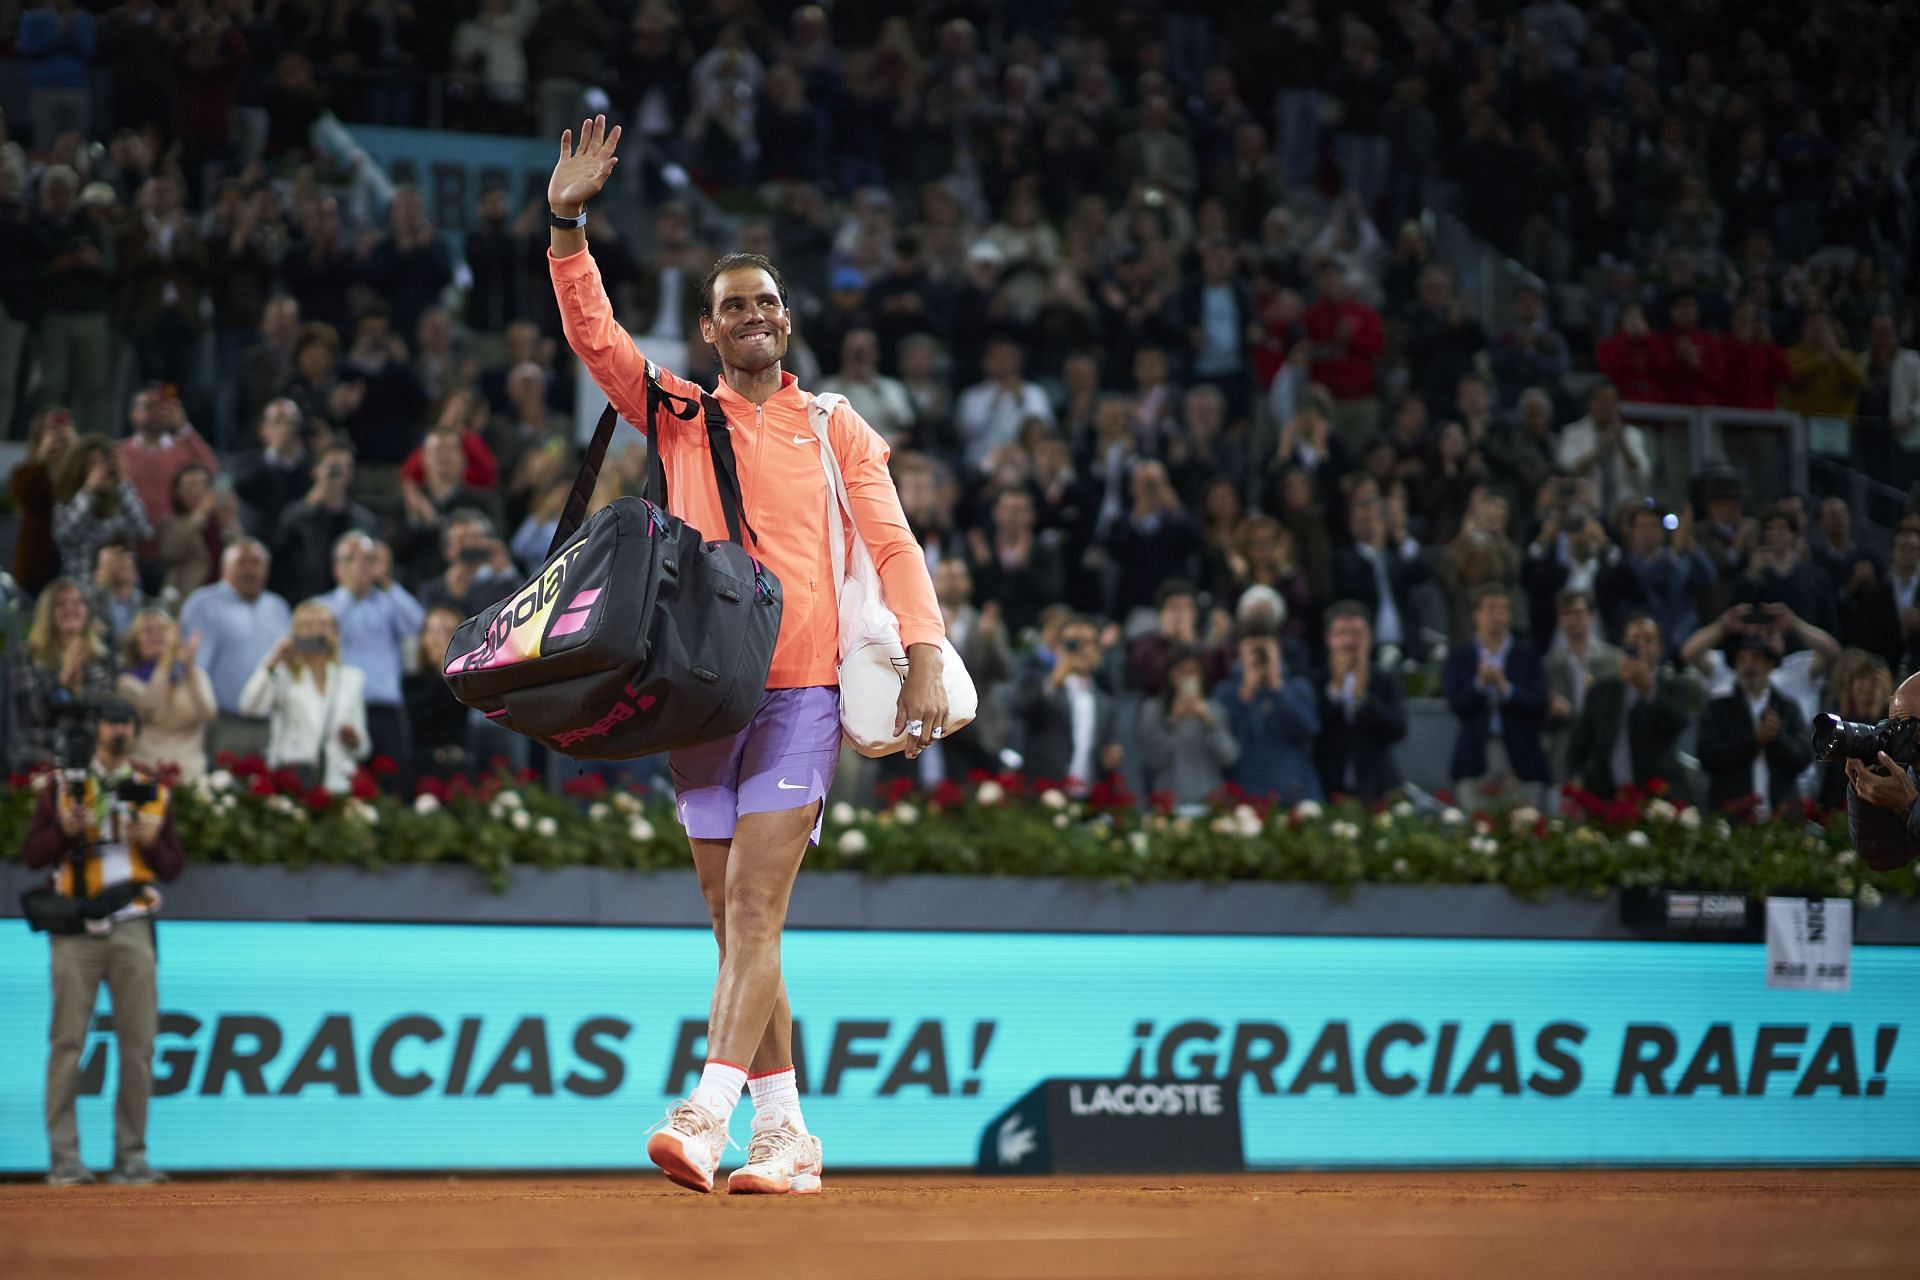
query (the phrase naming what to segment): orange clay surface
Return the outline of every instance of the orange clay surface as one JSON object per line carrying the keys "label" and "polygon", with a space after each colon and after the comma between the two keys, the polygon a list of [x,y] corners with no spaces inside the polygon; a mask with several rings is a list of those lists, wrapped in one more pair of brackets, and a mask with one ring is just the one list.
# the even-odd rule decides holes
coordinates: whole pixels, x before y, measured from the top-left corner
{"label": "orange clay surface", "polygon": [[0,1186],[0,1277],[138,1277],[142,1280],[425,1277],[542,1278],[880,1278],[1252,1276],[1446,1278],[1654,1277],[1920,1277],[1920,1170],[1805,1171],[1310,1173],[1231,1177],[992,1180],[959,1176],[837,1176],[830,1170],[824,1195],[775,1199],[685,1193],[655,1175],[547,1177],[350,1177],[183,1181],[157,1188]]}

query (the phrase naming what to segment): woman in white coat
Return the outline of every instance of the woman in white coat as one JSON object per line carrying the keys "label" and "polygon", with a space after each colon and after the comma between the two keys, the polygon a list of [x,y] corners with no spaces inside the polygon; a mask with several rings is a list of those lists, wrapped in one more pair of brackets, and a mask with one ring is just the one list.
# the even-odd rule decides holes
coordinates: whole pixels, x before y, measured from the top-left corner
{"label": "woman in white coat", "polygon": [[311,599],[294,609],[289,634],[281,639],[244,686],[239,700],[243,714],[269,717],[268,766],[292,769],[337,795],[349,792],[357,764],[368,757],[371,747],[366,722],[363,672],[340,662],[336,619],[328,606]]}

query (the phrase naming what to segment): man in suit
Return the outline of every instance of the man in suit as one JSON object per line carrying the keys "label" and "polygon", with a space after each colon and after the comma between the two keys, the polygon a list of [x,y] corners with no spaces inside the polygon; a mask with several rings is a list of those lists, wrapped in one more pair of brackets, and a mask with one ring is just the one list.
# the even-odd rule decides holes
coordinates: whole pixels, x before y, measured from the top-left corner
{"label": "man in suit", "polygon": [[1662,667],[1661,656],[1664,651],[1657,621],[1642,612],[1629,619],[1616,660],[1616,675],[1594,682],[1573,726],[1566,761],[1566,777],[1598,796],[1607,797],[1626,784],[1644,788],[1654,778],[1676,784],[1683,775],[1675,744],[1691,715],[1691,693],[1683,677]]}
{"label": "man in suit", "polygon": [[1557,632],[1543,659],[1548,684],[1547,745],[1552,778],[1564,780],[1573,777],[1566,754],[1575,725],[1582,715],[1589,692],[1599,683],[1619,675],[1621,651],[1595,634],[1596,611],[1591,593],[1575,588],[1564,588],[1557,597]]}
{"label": "man in suit", "polygon": [[1914,668],[1913,653],[1920,641],[1920,523],[1908,518],[1894,535],[1888,573],[1845,594],[1841,608],[1841,638],[1847,646],[1865,649],[1882,657],[1896,677]]}
{"label": "man in suit", "polygon": [[1325,795],[1350,795],[1370,804],[1403,784],[1393,746],[1406,736],[1407,723],[1404,688],[1395,672],[1373,668],[1371,630],[1365,606],[1347,599],[1330,606],[1324,618],[1328,663],[1324,678],[1317,680],[1320,726],[1313,753]]}
{"label": "man in suit", "polygon": [[1698,756],[1708,775],[1707,808],[1717,810],[1752,799],[1757,817],[1766,817],[1793,799],[1797,777],[1812,761],[1808,725],[1793,701],[1772,688],[1770,679],[1780,659],[1778,636],[1746,631],[1730,642],[1736,677],[1735,692],[1708,704],[1699,728]]}
{"label": "man in suit", "polygon": [[1419,544],[1399,529],[1397,538],[1389,529],[1381,500],[1362,498],[1353,503],[1348,520],[1353,543],[1335,554],[1333,571],[1333,597],[1358,602],[1366,609],[1372,637],[1381,646],[1391,645],[1407,651],[1419,649],[1421,620],[1412,589],[1431,575]]}
{"label": "man in suit", "polygon": [[911,761],[902,753],[881,758],[876,775],[881,783],[908,777],[924,790],[931,791],[943,780],[958,780],[974,769],[1000,770],[999,753],[1008,743],[1008,682],[1015,676],[1016,662],[998,600],[977,607],[972,604],[973,580],[965,558],[945,557],[933,569],[933,579],[949,639],[958,653],[979,694],[976,718],[963,734],[931,745]]}
{"label": "man in suit", "polygon": [[1055,663],[1049,671],[1028,670],[1015,698],[1014,716],[1025,728],[1025,770],[1029,777],[1061,783],[1079,793],[1122,765],[1123,751],[1115,736],[1115,706],[1111,696],[1098,687],[1093,675],[1102,663],[1102,653],[1094,620],[1077,614],[1061,627]]}
{"label": "man in suit", "polygon": [[1461,804],[1471,812],[1497,796],[1532,804],[1549,775],[1540,735],[1548,699],[1545,672],[1537,650],[1511,633],[1511,601],[1504,585],[1489,583],[1475,589],[1471,596],[1474,636],[1451,652],[1444,669],[1443,682],[1449,704],[1460,723],[1451,765]]}

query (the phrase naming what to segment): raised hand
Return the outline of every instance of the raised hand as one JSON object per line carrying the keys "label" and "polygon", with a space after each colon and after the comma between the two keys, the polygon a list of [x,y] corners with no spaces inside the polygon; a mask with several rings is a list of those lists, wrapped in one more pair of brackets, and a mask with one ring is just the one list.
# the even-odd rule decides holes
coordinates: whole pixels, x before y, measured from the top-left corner
{"label": "raised hand", "polygon": [[559,216],[577,216],[584,204],[601,191],[617,163],[615,152],[622,130],[617,125],[609,135],[604,114],[583,122],[576,147],[572,130],[564,131],[560,143],[560,154],[549,183],[548,194],[550,209]]}

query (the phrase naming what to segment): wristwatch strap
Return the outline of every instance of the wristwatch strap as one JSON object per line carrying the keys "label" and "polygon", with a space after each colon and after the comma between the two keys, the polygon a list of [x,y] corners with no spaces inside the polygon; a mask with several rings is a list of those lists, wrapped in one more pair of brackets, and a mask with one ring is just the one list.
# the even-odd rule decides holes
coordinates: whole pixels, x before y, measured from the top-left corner
{"label": "wristwatch strap", "polygon": [[584,205],[577,217],[569,218],[556,214],[549,210],[549,223],[552,228],[563,230],[576,230],[583,229],[587,221],[587,212]]}

